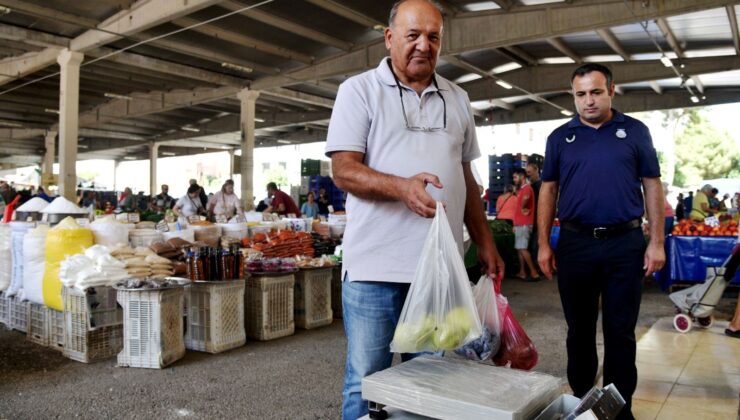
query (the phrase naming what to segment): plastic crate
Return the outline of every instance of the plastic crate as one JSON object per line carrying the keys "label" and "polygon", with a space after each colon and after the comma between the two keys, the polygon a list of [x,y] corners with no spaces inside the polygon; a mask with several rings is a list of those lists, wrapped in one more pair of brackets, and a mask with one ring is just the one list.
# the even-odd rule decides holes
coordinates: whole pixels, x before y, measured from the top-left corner
{"label": "plastic crate", "polygon": [[301,269],[296,275],[296,279],[294,296],[295,318],[296,327],[307,329],[315,328],[331,324],[333,320],[331,301],[331,295],[332,267],[327,268],[309,269]]}
{"label": "plastic crate", "polygon": [[64,312],[69,313],[71,317],[78,318],[74,322],[83,322],[87,324],[87,329],[92,330],[103,327],[121,325],[123,321],[123,316],[122,311],[116,300],[116,290],[109,286],[90,288],[84,291],[82,291],[72,288],[63,287],[63,292]]}
{"label": "plastic crate", "polygon": [[244,325],[244,314],[245,280],[235,280],[224,282],[194,283],[186,289],[187,324],[185,338],[185,345],[187,349],[212,353],[218,353],[242,346],[246,343],[246,337]]}
{"label": "plastic crate", "polygon": [[0,323],[4,325],[9,328],[9,300],[3,292],[0,292]]}
{"label": "plastic crate", "polygon": [[28,304],[27,319],[27,333],[26,337],[28,341],[44,346],[48,346],[49,342],[49,328],[48,311],[46,306],[41,304],[30,303]]}
{"label": "plastic crate", "polygon": [[294,290],[295,278],[294,274],[275,276],[257,276],[246,279],[245,288],[245,323],[246,333],[249,338],[264,341],[275,339],[291,335],[295,333],[294,310]]}
{"label": "plastic crate", "polygon": [[123,330],[124,334],[123,349],[118,355],[118,365],[122,367],[135,367],[160,369],[167,366],[183,357],[185,353],[183,334],[184,290],[183,286],[164,289],[118,290],[117,300],[123,306],[124,323]]}
{"label": "plastic crate", "polygon": [[64,311],[57,311],[47,307],[47,328],[49,333],[48,342],[48,347],[61,352],[63,351],[65,340],[65,333]]}
{"label": "plastic crate", "polygon": [[[62,294],[64,305],[63,317],[64,321],[62,328],[64,337],[62,352],[65,357],[84,363],[90,363],[114,357],[122,348],[122,316],[121,311],[116,302],[116,290],[111,287],[97,287],[81,291],[73,288],[63,287]],[[54,332],[57,338],[60,331],[57,325]],[[58,349],[59,345],[55,338],[53,346]]]}
{"label": "plastic crate", "polygon": [[334,319],[340,319],[343,317],[342,308],[342,275],[341,277],[342,269],[342,265],[333,267],[332,272],[332,282],[331,305]]}
{"label": "plastic crate", "polygon": [[9,320],[8,327],[15,330],[25,333],[27,332],[28,310],[28,301],[21,301],[18,296],[9,297]]}

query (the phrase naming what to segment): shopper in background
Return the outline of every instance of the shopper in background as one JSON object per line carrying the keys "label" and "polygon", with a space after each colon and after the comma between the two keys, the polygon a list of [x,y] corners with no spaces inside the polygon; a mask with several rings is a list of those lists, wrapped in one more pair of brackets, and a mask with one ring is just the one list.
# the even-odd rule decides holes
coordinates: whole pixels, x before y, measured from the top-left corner
{"label": "shopper in background", "polygon": [[83,193],[83,198],[81,203],[81,207],[86,208],[88,208],[92,206],[93,208],[97,208],[98,203],[96,191],[86,191],[84,192]]}
{"label": "shopper in background", "polygon": [[504,193],[499,196],[496,201],[496,219],[506,221],[511,226],[513,226],[513,222],[516,211],[516,205],[517,201],[515,193],[515,185],[507,185],[505,188]]}
{"label": "shopper in background", "polygon": [[[677,202],[674,213],[676,221],[680,221],[686,218],[685,208],[684,203],[684,198],[683,193],[679,193],[677,198]],[[670,232],[665,232],[668,233]]]}
{"label": "shopper in background", "polygon": [[11,203],[15,197],[17,193],[13,186],[9,184],[4,180],[0,180],[0,195],[5,203]]}
{"label": "shopper in background", "polygon": [[170,209],[174,206],[175,202],[174,198],[168,195],[169,187],[166,183],[161,186],[161,190],[160,194],[156,195],[154,199],[155,200],[154,207],[157,212],[164,212]]}
{"label": "shopper in background", "polygon": [[318,216],[319,210],[318,204],[315,201],[313,192],[309,192],[307,195],[307,201],[302,205],[301,209],[301,213],[304,217],[315,218]]}
{"label": "shopper in background", "polygon": [[319,196],[317,202],[319,210],[319,214],[326,217],[329,213],[329,206],[331,202],[324,187],[319,187]]}
{"label": "shopper in background", "polygon": [[187,218],[196,215],[206,215],[207,213],[199,198],[201,188],[196,183],[189,186],[186,194],[179,199],[173,208],[173,212],[179,217],[187,221]]}
{"label": "shopper in background", "polygon": [[[521,168],[515,168],[513,175],[514,183],[517,188],[515,212],[513,222],[514,222],[515,248],[517,251],[519,262],[519,271],[516,277],[522,280],[529,281],[539,281],[540,277],[533,263],[529,249],[529,240],[532,233],[534,221],[534,210],[535,206],[534,191],[529,182],[528,184],[525,170]],[[526,269],[529,269],[530,276],[527,276]]]}
{"label": "shopper in background", "polygon": [[712,187],[710,184],[706,184],[697,192],[692,201],[692,210],[689,217],[694,221],[703,222],[705,218],[713,215],[714,213],[710,207],[709,197],[712,195]]}
{"label": "shopper in background", "polygon": [[533,225],[528,246],[528,249],[535,268],[539,271],[539,266],[537,261],[538,249],[538,244],[537,215],[537,205],[540,188],[542,183],[541,178],[541,171],[540,164],[530,160],[525,167],[527,177],[534,193]]}
{"label": "shopper in background", "polygon": [[239,198],[234,191],[234,184],[233,180],[229,179],[222,186],[221,190],[214,194],[209,200],[207,208],[209,220],[221,216],[230,219],[236,215],[244,212],[242,204]]}
{"label": "shopper in background", "polygon": [[208,196],[205,191],[204,188],[198,185],[196,179],[190,179],[189,182],[190,186],[194,185],[199,186],[200,189],[199,194],[199,198],[204,209],[205,207],[206,209],[209,200]]}
{"label": "shopper in background", "polygon": [[44,186],[39,186],[37,195],[38,197],[43,199],[48,202],[49,202],[53,201],[53,197],[52,197],[48,195],[43,187]]}
{"label": "shopper in background", "polygon": [[271,198],[271,202],[269,206],[265,211],[267,213],[277,213],[280,215],[287,215],[292,214],[297,217],[302,213],[292,198],[286,193],[278,189],[278,188],[275,182],[269,182],[266,187],[268,195]]}
{"label": "shopper in background", "polygon": [[[489,275],[503,274],[503,263],[497,252],[480,203],[480,195],[470,168],[471,162],[480,156],[476,138],[474,116],[466,93],[455,84],[435,74],[442,38],[443,17],[436,5],[429,0],[408,0],[393,4],[384,43],[390,51],[390,59],[383,58],[377,68],[349,78],[339,88],[328,131],[326,153],[331,157],[334,179],[337,186],[348,193],[347,206],[348,217],[343,243],[343,315],[348,344],[343,395],[343,420],[354,420],[368,413],[367,403],[361,397],[361,380],[365,376],[390,367],[393,356],[389,348],[426,237],[439,201],[446,203],[446,214],[462,257],[463,220],[478,248],[478,256]],[[413,355],[402,354],[402,360],[409,360]]]}
{"label": "shopper in background", "polygon": [[718,197],[719,192],[717,188],[713,188],[708,196],[708,198],[711,211],[712,210],[715,212],[719,211],[720,207],[720,200],[716,197]]}
{"label": "shopper in background", "polygon": [[693,191],[689,191],[687,196],[684,200],[684,204],[685,216],[690,219],[690,213],[692,212],[693,206],[694,193]]}
{"label": "shopper in background", "polygon": [[135,198],[130,187],[125,187],[125,188],[119,199],[118,206],[120,208],[124,211],[129,212],[135,210],[136,206]]}
{"label": "shopper in background", "polygon": [[[578,67],[571,76],[571,85],[577,114],[570,121],[554,130],[548,138],[538,207],[539,239],[539,262],[545,276],[552,279],[557,261],[558,286],[568,329],[566,344],[568,359],[567,373],[570,386],[576,397],[582,397],[595,385],[599,364],[596,342],[596,327],[601,307],[604,339],[603,384],[614,384],[627,402],[617,419],[633,419],[631,403],[637,382],[635,326],[638,318],[644,276],[660,270],[665,262],[663,222],[664,201],[657,155],[648,128],[641,122],[611,108],[615,87],[611,71],[601,64],[589,63]],[[556,253],[550,246],[550,231],[556,211],[561,222],[560,234]],[[640,223],[646,207],[650,223],[649,242],[647,248]]]}

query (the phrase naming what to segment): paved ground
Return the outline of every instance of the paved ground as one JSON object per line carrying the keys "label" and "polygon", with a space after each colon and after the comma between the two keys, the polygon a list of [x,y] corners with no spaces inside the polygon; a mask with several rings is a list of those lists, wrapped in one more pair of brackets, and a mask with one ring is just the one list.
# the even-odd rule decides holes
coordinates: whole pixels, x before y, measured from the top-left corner
{"label": "paved ground", "polygon": [[[331,326],[311,331],[300,331],[294,336],[266,343],[250,342],[244,347],[219,355],[190,352],[172,367],[162,370],[116,368],[114,359],[89,365],[74,362],[53,351],[27,342],[24,335],[0,328],[0,419],[91,418],[210,418],[299,419],[338,419],[340,414],[341,388],[346,342],[340,320]],[[553,282],[526,283],[512,280],[505,282],[503,291],[509,298],[515,313],[537,346],[541,360],[536,370],[564,377],[566,359],[564,346],[565,328],[556,287]],[[642,333],[659,318],[674,314],[668,298],[650,282],[645,289],[638,333]],[[734,299],[722,299],[719,318],[725,320],[734,308]]]}

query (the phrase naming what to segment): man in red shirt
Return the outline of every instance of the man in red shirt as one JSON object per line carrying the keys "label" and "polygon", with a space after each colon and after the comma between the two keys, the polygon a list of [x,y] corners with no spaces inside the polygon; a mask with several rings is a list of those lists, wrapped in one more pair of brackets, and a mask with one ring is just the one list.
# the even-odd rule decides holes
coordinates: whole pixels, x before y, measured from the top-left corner
{"label": "man in red shirt", "polygon": [[[527,181],[526,171],[522,168],[515,168],[513,175],[514,183],[518,190],[516,199],[517,203],[514,218],[515,248],[517,250],[519,261],[519,272],[516,277],[523,280],[536,281],[540,279],[537,270],[534,265],[528,247],[534,224],[535,197],[533,188]],[[525,268],[529,268],[532,277],[527,277]]]}
{"label": "man in red shirt", "polygon": [[280,215],[287,215],[292,214],[296,217],[300,217],[301,213],[293,199],[287,194],[278,189],[276,184],[273,182],[269,182],[267,186],[268,197],[272,197],[271,205],[264,211],[268,213],[276,212]]}

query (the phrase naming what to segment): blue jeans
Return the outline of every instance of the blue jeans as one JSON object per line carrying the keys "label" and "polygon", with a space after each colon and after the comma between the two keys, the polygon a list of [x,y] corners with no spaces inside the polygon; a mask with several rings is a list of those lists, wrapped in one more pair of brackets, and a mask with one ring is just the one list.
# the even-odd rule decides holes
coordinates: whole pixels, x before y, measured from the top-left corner
{"label": "blue jeans", "polygon": [[[343,393],[342,420],[354,420],[368,413],[367,401],[363,400],[361,394],[361,379],[375,372],[383,370],[391,366],[393,355],[390,351],[390,346],[410,285],[402,283],[372,282],[349,282],[345,276],[342,291],[343,318],[348,344]],[[411,359],[418,354],[401,354],[403,362]]]}

